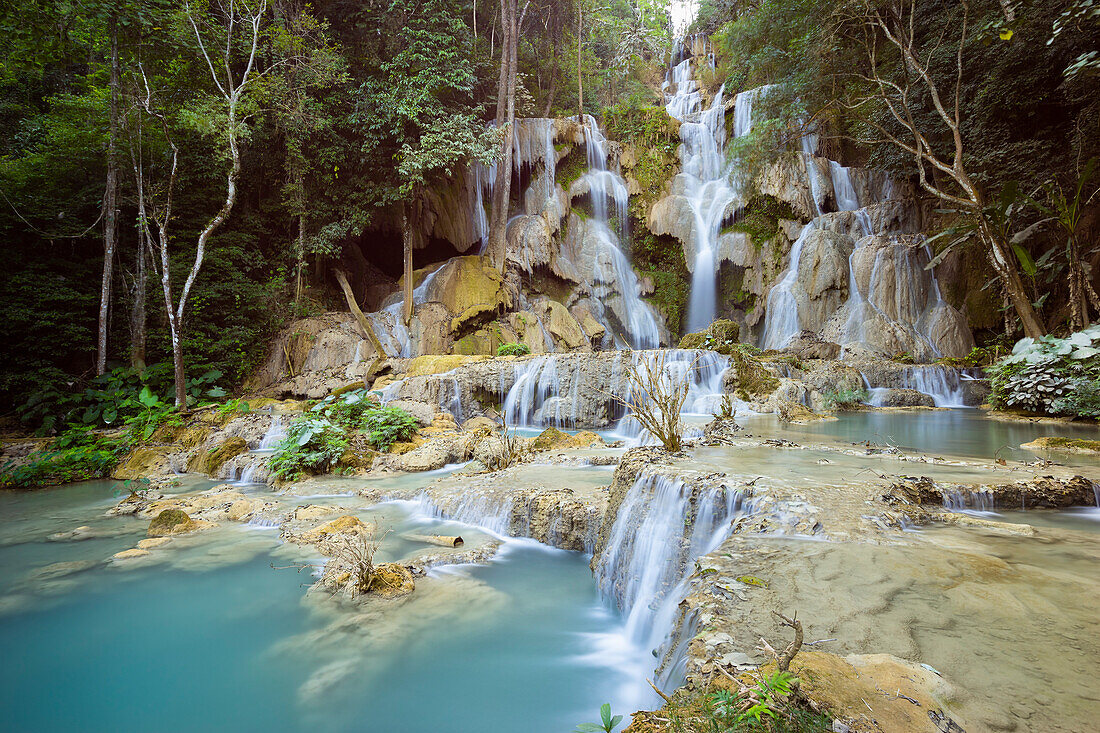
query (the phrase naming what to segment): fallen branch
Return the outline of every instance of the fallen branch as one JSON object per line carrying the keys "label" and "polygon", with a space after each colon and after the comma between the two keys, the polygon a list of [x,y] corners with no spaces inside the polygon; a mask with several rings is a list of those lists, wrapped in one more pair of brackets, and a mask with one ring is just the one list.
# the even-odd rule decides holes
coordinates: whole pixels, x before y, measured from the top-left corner
{"label": "fallen branch", "polygon": [[647,678],[646,681],[657,694],[667,703],[671,703],[671,697],[667,695],[657,688],[653,682]]}

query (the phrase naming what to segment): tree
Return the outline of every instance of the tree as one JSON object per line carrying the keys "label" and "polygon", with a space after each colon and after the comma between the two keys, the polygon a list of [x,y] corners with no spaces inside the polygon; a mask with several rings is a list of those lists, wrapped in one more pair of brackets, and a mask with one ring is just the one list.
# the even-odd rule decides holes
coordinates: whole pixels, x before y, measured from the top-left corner
{"label": "tree", "polygon": [[503,272],[506,261],[506,230],[511,190],[512,167],[518,44],[518,26],[516,14],[517,6],[516,0],[500,0],[501,14],[501,25],[504,31],[504,39],[502,49],[496,113],[496,127],[504,131],[501,147],[501,153],[497,166],[491,204],[488,249],[489,260]]}
{"label": "tree", "polygon": [[[967,0],[957,0],[957,35],[950,50],[943,47],[948,35],[947,25],[939,35],[924,27],[915,0],[903,0],[884,5],[868,0],[855,0],[838,10],[839,30],[863,52],[864,66],[850,73],[858,82],[842,104],[853,112],[869,107],[883,107],[888,113],[885,122],[871,114],[861,117],[879,136],[871,142],[890,144],[911,155],[921,188],[949,205],[955,206],[974,219],[977,236],[1028,337],[1040,337],[1046,331],[1027,293],[1016,258],[1009,241],[1000,236],[987,216],[987,194],[967,169],[961,90],[968,63],[966,51],[972,28],[971,10]],[[950,51],[952,59],[950,75],[937,76],[935,63]]]}
{"label": "tree", "polygon": [[98,324],[96,373],[101,376],[106,369],[108,318],[112,287],[113,266],[118,238],[117,226],[118,206],[117,142],[119,123],[119,73],[118,16],[113,12],[108,21],[108,32],[110,48],[109,97],[109,137],[106,157],[107,169],[104,199],[104,251]]}

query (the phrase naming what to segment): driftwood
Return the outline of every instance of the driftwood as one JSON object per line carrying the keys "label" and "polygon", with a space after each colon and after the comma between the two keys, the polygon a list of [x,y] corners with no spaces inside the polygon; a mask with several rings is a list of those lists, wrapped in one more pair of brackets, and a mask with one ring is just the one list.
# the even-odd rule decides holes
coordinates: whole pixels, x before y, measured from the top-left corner
{"label": "driftwood", "polygon": [[368,372],[368,376],[373,375],[381,363],[386,357],[386,353],[370,321],[361,310],[357,302],[353,291],[345,273],[338,268],[334,268],[333,272],[342,290],[349,308],[355,319],[363,335],[369,340],[377,355],[375,360]]}
{"label": "driftwood", "polygon": [[460,536],[445,536],[433,535],[403,534],[403,538],[407,540],[447,547],[459,547],[463,545],[465,540]]}

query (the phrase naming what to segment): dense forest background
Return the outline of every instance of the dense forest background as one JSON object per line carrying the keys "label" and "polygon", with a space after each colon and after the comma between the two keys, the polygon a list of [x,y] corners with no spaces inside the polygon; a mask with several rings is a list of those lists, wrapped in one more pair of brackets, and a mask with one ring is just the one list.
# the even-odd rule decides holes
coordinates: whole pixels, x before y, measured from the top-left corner
{"label": "dense forest background", "polygon": [[[513,13],[517,30],[514,117],[593,114],[616,136],[675,151],[660,90],[674,41],[669,6],[660,0],[503,0],[498,5],[457,0],[350,1],[124,0],[117,2],[36,0],[7,4],[0,20],[5,45],[0,76],[0,234],[5,242],[6,271],[0,282],[0,339],[7,361],[0,377],[0,410],[40,416],[34,406],[87,387],[98,372],[121,369],[170,394],[172,332],[177,333],[187,374],[196,383],[236,386],[257,363],[270,336],[295,317],[344,307],[332,270],[346,259],[394,281],[402,274],[402,221],[418,191],[448,179],[458,167],[498,156],[500,137],[488,123],[500,117],[501,61],[509,46],[503,20]],[[1015,233],[1028,232],[1011,250],[1044,329],[1064,332],[1075,324],[1073,277],[1096,283],[1096,207],[1088,162],[1100,153],[1100,10],[1089,0],[1046,2],[926,0],[910,3],[838,3],[821,0],[703,1],[688,32],[709,35],[716,59],[705,86],[736,91],[771,83],[769,122],[731,151],[752,166],[783,150],[808,120],[819,126],[834,157],[912,179],[920,172],[911,155],[882,137],[898,130],[881,102],[858,103],[869,87],[865,30],[854,11],[874,6],[920,19],[916,34],[936,77],[959,85],[966,170],[983,192],[982,215]],[[665,253],[636,226],[633,254],[658,270],[682,265],[682,256]],[[987,338],[1013,338],[1020,328],[1007,305],[973,324]],[[966,235],[965,216],[939,201],[946,246]],[[918,90],[911,101],[917,125],[935,126],[933,102]],[[415,252],[416,267],[456,254],[426,241]],[[929,134],[929,146],[951,148],[950,134]],[[1072,229],[1037,221],[1073,215]],[[166,268],[172,291],[166,300],[162,286]],[[985,271],[973,283],[985,287],[993,275]]]}

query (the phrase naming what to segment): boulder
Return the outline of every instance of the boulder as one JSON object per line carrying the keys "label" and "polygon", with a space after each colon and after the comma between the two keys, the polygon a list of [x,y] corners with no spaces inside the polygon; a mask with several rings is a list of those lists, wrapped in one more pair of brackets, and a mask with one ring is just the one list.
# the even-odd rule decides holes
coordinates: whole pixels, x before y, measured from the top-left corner
{"label": "boulder", "polygon": [[208,448],[204,446],[192,454],[188,460],[187,468],[190,473],[201,473],[213,476],[226,461],[248,451],[248,442],[240,437],[233,436],[226,439],[219,444]]}
{"label": "boulder", "polygon": [[406,412],[414,418],[420,426],[425,427],[432,424],[436,413],[436,406],[427,403],[410,400],[394,400],[386,404],[387,407],[398,408]]}
{"label": "boulder", "polygon": [[565,306],[554,300],[545,300],[540,304],[544,309],[544,321],[555,342],[569,351],[590,348],[589,338],[585,331]]}
{"label": "boulder", "polygon": [[174,469],[177,465],[182,469],[185,465],[186,456],[178,446],[142,446],[132,450],[122,458],[111,474],[112,478],[123,480],[128,480],[175,473]]}
{"label": "boulder", "polygon": [[200,520],[194,520],[184,511],[177,509],[166,509],[161,511],[151,520],[147,530],[147,536],[152,538],[159,537],[167,537],[185,534],[214,526],[213,523]]}

